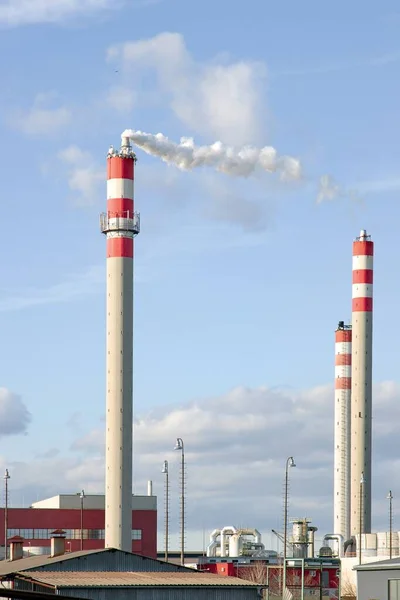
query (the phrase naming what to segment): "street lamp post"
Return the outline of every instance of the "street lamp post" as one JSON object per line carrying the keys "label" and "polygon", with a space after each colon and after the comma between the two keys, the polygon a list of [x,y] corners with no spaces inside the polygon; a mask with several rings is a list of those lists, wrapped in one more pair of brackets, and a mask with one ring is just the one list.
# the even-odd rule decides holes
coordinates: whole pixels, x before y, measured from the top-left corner
{"label": "street lamp post", "polygon": [[80,500],[80,538],[81,536],[80,545],[80,549],[83,550],[84,541],[84,505],[85,493],[83,488],[79,494]]}
{"label": "street lamp post", "polygon": [[359,563],[361,566],[362,562],[362,544],[363,522],[363,486],[365,482],[364,473],[362,472],[360,480],[359,499],[359,555]]}
{"label": "street lamp post", "polygon": [[286,462],[285,473],[285,485],[284,508],[284,537],[283,544],[284,542],[283,553],[283,594],[286,588],[286,569],[287,547],[287,532],[288,510],[288,494],[289,472],[289,468],[295,467],[296,465],[293,457],[289,457]]}
{"label": "street lamp post", "polygon": [[163,464],[162,472],[165,476],[165,561],[168,562],[169,530],[169,467],[168,460],[165,460]]}
{"label": "street lamp post", "polygon": [[5,485],[5,504],[4,519],[5,541],[5,560],[7,560],[8,538],[8,482],[10,478],[9,472],[7,468],[5,471],[4,479]]}
{"label": "street lamp post", "polygon": [[176,444],[174,449],[181,451],[181,513],[180,517],[181,523],[181,565],[184,566],[185,537],[185,471],[184,448],[184,443],[182,438],[177,438]]}
{"label": "street lamp post", "polygon": [[387,496],[387,498],[389,501],[389,558],[392,559],[392,540],[393,520],[392,504],[393,498],[392,491],[390,490]]}

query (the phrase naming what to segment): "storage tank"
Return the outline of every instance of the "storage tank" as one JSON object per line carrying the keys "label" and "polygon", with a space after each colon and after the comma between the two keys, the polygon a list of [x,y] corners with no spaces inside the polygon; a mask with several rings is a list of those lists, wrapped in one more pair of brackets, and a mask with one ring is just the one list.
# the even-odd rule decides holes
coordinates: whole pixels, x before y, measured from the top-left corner
{"label": "storage tank", "polygon": [[296,558],[306,558],[308,554],[308,545],[309,541],[308,530],[308,523],[311,522],[307,519],[297,519],[292,521],[293,525],[292,541],[293,547],[293,556]]}
{"label": "storage tank", "polygon": [[237,557],[241,555],[242,543],[242,536],[239,534],[234,534],[230,536],[229,541],[229,557]]}

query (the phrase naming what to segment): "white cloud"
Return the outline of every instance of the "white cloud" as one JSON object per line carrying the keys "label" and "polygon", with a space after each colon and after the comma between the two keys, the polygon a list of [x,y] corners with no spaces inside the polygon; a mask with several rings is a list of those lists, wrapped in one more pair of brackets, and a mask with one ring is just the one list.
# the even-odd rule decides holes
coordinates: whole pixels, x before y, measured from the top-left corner
{"label": "white cloud", "polygon": [[16,434],[25,433],[31,420],[31,415],[21,398],[6,388],[0,386],[0,436],[4,436]]}
{"label": "white cloud", "polygon": [[[267,115],[265,96],[266,68],[263,63],[241,60],[235,61],[224,55],[219,55],[209,62],[197,61],[191,54],[182,35],[177,33],[165,32],[151,38],[114,45],[108,49],[107,60],[116,66],[121,85],[108,91],[107,103],[129,115],[132,106],[156,105],[169,109],[185,127],[185,134],[197,133],[212,141],[220,138],[224,143],[239,146],[248,143],[265,145],[264,119]],[[203,171],[199,176],[191,172],[190,177],[177,175],[169,185],[175,203],[186,205],[194,200],[194,190],[203,200],[196,200],[195,211],[208,219],[229,224],[247,231],[263,230],[270,221],[277,194],[281,196],[286,186],[288,192],[294,191],[292,187],[273,177],[266,182],[260,179],[242,184]],[[164,168],[158,171],[171,181],[171,171]]]}
{"label": "white cloud", "polygon": [[262,93],[265,77],[265,66],[260,63],[249,61],[228,62],[215,60],[209,63],[197,63],[187,49],[183,36],[177,33],[166,32],[146,40],[131,42],[109,48],[108,59],[116,64],[123,74],[126,86],[137,93],[140,99],[141,90],[147,91],[145,80],[141,78],[141,71],[154,70],[157,79],[159,103],[170,108],[184,125],[201,134],[221,138],[228,144],[241,144],[259,141],[262,130],[262,124],[266,109]]}
{"label": "white cloud", "polygon": [[59,152],[58,157],[67,166],[67,173],[68,185],[71,191],[74,192],[73,199],[73,204],[80,206],[89,206],[95,204],[100,194],[100,187],[104,182],[104,168],[100,169],[95,162],[91,154],[83,150],[77,146],[72,145]]}
{"label": "white cloud", "polygon": [[72,113],[70,109],[64,106],[54,106],[57,100],[56,94],[52,93],[40,93],[35,98],[32,107],[27,110],[18,110],[10,115],[9,122],[17,129],[28,135],[36,136],[40,136],[44,135],[49,136],[56,134],[70,123],[72,118]]}
{"label": "white cloud", "polygon": [[122,0],[0,0],[0,23],[4,24],[11,27],[39,23],[50,23],[59,22],[72,17],[85,15],[109,9],[122,7],[123,3]]}
{"label": "white cloud", "polygon": [[[163,495],[163,481],[160,469],[164,459],[170,460],[171,486],[171,531],[177,531],[179,454],[172,450],[177,436],[184,438],[187,464],[187,523],[189,540],[193,540],[193,532],[231,524],[256,527],[267,533],[282,526],[282,491],[285,459],[291,455],[295,456],[297,468],[291,472],[290,503],[290,516],[307,516],[312,518],[321,535],[331,530],[332,513],[333,449],[333,386],[325,385],[306,390],[279,389],[238,387],[219,397],[203,399],[178,406],[159,408],[137,418],[135,426],[135,488],[137,493],[144,493],[147,479],[154,479],[155,494]],[[36,494],[39,468],[47,475],[40,479],[41,494],[52,495],[62,490],[83,488],[102,493],[104,482],[104,430],[102,425],[77,438],[72,444],[73,455],[56,457],[43,461],[15,464],[13,483],[28,499],[34,488]],[[384,382],[374,386],[374,441],[373,452],[374,526],[379,530],[386,526],[386,506],[384,489],[392,489],[395,496],[400,495],[395,474],[400,463],[391,451],[396,445],[398,436],[397,423],[400,417],[400,385],[394,382]],[[162,497],[159,505],[162,521]],[[190,542],[195,546],[199,539]]]}

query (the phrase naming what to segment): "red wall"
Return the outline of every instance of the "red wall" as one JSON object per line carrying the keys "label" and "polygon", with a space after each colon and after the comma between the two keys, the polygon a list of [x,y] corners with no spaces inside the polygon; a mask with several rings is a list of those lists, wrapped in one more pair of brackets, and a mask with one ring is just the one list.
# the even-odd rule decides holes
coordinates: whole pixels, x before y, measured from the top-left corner
{"label": "red wall", "polygon": [[[77,509],[38,509],[8,508],[8,529],[81,529],[81,511]],[[132,529],[142,529],[142,540],[132,540],[132,551],[145,556],[157,558],[157,510],[134,510],[132,514]],[[83,529],[105,529],[105,510],[85,509],[83,515]],[[104,547],[104,539],[84,539],[84,549],[98,549]],[[50,539],[26,539],[24,545],[39,546],[50,546]],[[67,540],[67,550],[75,551],[81,549],[81,539]],[[0,545],[4,545],[4,527],[0,526]],[[4,524],[4,507],[0,512],[0,523]]]}
{"label": "red wall", "polygon": [[[206,563],[206,562],[198,564],[198,569],[225,576],[235,576],[244,579],[260,582],[268,583],[271,593],[279,596],[282,583],[282,567],[270,565],[266,565],[260,560],[259,564],[255,563],[248,564],[227,562]],[[318,566],[316,567],[306,567],[304,574],[304,587],[312,590],[318,598],[321,581],[321,572]],[[323,565],[322,570],[328,572],[330,596],[333,600],[338,599],[339,577],[338,567],[334,567]],[[287,569],[287,584],[289,588],[300,588],[302,577],[301,569],[289,567]]]}

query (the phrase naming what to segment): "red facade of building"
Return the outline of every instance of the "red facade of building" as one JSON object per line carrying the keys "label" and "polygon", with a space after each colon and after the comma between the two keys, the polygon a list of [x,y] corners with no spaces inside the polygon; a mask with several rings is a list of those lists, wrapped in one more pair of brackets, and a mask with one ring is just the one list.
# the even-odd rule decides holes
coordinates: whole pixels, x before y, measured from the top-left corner
{"label": "red facade of building", "polygon": [[[83,537],[83,550],[104,548],[105,513],[104,509],[86,509],[82,511],[78,509],[56,508],[8,508],[7,540],[17,535],[24,539],[24,548],[28,553],[30,547],[36,553],[38,548],[46,548],[50,551],[50,540],[52,531],[61,529],[66,532],[66,551],[77,551],[81,549],[81,537]],[[157,510],[132,510],[132,552],[153,558],[157,557]],[[3,548],[5,544],[5,527],[0,526],[0,544]],[[0,512],[0,524],[5,523],[4,507]],[[81,519],[83,526],[81,530]]]}
{"label": "red facade of building", "polygon": [[[327,596],[333,600],[340,600],[340,560],[310,559],[310,565],[305,564],[303,576],[301,568],[289,566],[287,567],[286,582],[288,588],[292,593],[294,598],[299,598],[302,586],[308,596],[317,597]],[[245,563],[227,558],[226,560],[215,559],[212,561],[206,558],[201,558],[196,568],[224,576],[234,576],[268,586],[271,595],[279,596],[282,588],[282,582],[283,566],[269,563],[262,560],[251,560]]]}

